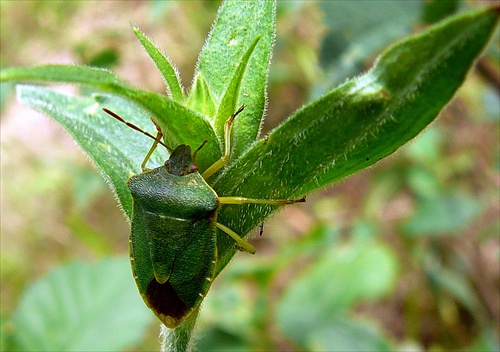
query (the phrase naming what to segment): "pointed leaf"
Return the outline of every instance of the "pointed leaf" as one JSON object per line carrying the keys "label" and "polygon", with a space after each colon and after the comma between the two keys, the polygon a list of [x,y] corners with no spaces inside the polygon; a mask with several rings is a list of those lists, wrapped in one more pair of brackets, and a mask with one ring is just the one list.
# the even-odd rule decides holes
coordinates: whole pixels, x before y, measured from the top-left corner
{"label": "pointed leaf", "polygon": [[248,49],[255,38],[260,36],[259,44],[251,56],[244,74],[238,94],[233,102],[234,106],[247,105],[244,118],[236,120],[233,132],[233,157],[237,157],[257,138],[266,103],[266,92],[267,76],[274,39],[275,7],[274,1],[233,1],[224,1],[221,6],[214,26],[198,60],[197,71],[203,74],[218,106],[229,86],[244,54]]}
{"label": "pointed leaf", "polygon": [[[132,199],[127,186],[128,178],[132,175],[141,172],[140,166],[152,143],[146,137],[122,124],[118,123],[102,111],[103,106],[123,116],[129,116],[129,121],[153,133],[152,124],[143,126],[148,117],[133,104],[115,96],[71,97],[43,87],[25,86],[17,86],[17,94],[20,102],[53,118],[65,128],[92,159],[116,194],[127,216],[131,219],[132,213]],[[166,158],[166,152],[159,148],[150,161],[151,166],[161,165]]]}
{"label": "pointed leaf", "polygon": [[205,116],[211,117],[214,116],[216,108],[214,101],[207,83],[201,71],[196,77],[194,83],[194,87],[195,87],[189,96],[187,102],[187,106],[191,109],[200,113]]}
{"label": "pointed leaf", "polygon": [[[448,102],[461,84],[476,58],[488,41],[497,24],[498,14],[496,9],[484,9],[456,16],[417,35],[400,42],[388,49],[380,58],[373,69],[367,73],[346,83],[318,100],[303,108],[271,133],[268,138],[257,143],[224,171],[213,184],[219,195],[242,195],[255,198],[288,198],[300,196],[368,167],[389,154],[414,137],[434,119]],[[220,221],[239,233],[247,233],[261,222],[273,209],[258,204],[238,207],[226,206],[219,214]],[[234,243],[219,235],[218,244],[220,253],[228,254]],[[221,269],[229,258],[224,258],[220,262]]]}
{"label": "pointed leaf", "polygon": [[182,103],[184,97],[178,72],[167,57],[141,32],[139,28],[135,27],[132,29],[146,50],[162,75],[167,89],[172,99]]}
{"label": "pointed leaf", "polygon": [[[238,103],[238,97],[240,93],[244,73],[252,54],[260,39],[260,35],[253,40],[253,41],[240,62],[220,102],[215,119],[214,124],[216,133],[223,141],[225,121],[239,108]],[[242,137],[244,131],[248,129],[248,124],[253,122],[250,116],[245,111],[234,121],[233,134],[234,136],[231,141],[232,148],[231,157],[236,158],[238,155],[238,146],[244,146],[237,139]],[[254,141],[248,141],[249,143]]]}
{"label": "pointed leaf", "polygon": [[[85,84],[96,90],[117,94],[134,102],[140,107],[148,111],[151,117],[158,123],[165,135],[165,142],[169,145],[174,147],[182,143],[193,146],[200,146],[204,140],[209,141],[198,156],[197,161],[199,168],[203,171],[221,157],[222,150],[209,123],[201,116],[183,106],[177,102],[155,93],[137,89],[118,79],[110,72],[103,69],[79,66],[53,65],[46,65],[28,68],[8,68],[0,71],[0,81],[25,81],[41,83],[64,83]],[[128,120],[131,116],[125,114],[124,118]]]}
{"label": "pointed leaf", "polygon": [[36,83],[49,83],[60,82],[86,84],[97,89],[101,89],[121,93],[132,88],[129,84],[119,79],[110,71],[106,69],[100,68],[81,66],[55,65],[45,65],[28,68],[5,68],[0,71],[0,81],[28,81]]}

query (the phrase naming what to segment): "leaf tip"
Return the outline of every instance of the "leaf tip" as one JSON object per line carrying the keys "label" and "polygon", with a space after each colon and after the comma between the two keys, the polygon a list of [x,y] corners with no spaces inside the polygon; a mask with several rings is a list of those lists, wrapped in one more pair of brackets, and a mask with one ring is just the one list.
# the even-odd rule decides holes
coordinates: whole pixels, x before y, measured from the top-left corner
{"label": "leaf tip", "polygon": [[137,38],[139,38],[140,41],[143,36],[144,38],[144,34],[137,25],[132,25],[132,29]]}

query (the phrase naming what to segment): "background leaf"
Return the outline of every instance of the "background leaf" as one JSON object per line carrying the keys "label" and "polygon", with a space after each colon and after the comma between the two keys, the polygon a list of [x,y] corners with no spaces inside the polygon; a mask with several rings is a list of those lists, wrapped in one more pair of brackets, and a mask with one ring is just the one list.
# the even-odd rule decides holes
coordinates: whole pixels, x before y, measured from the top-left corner
{"label": "background leaf", "polygon": [[436,0],[430,0],[423,3],[422,20],[423,23],[434,23],[445,18],[450,15],[456,12],[460,5],[460,0],[446,0],[442,1]]}
{"label": "background leaf", "polygon": [[304,344],[311,351],[337,351],[341,352],[346,351],[376,351],[380,352],[385,351],[393,351],[388,342],[371,326],[367,323],[359,322],[353,320],[347,316],[342,316],[326,320],[313,331],[309,331],[310,334]]}
{"label": "background leaf", "polygon": [[130,274],[128,258],[108,259],[95,264],[86,264],[78,262],[66,265],[53,271],[46,277],[29,287],[21,299],[21,303],[11,319],[15,333],[12,349],[19,351],[102,351],[121,350],[138,342],[151,322],[153,317],[143,305]]}
{"label": "background leaf", "polygon": [[431,197],[422,199],[414,215],[408,221],[405,225],[405,231],[411,236],[453,235],[467,224],[479,213],[481,209],[479,201],[463,193],[443,194],[436,194]]}
{"label": "background leaf", "polygon": [[314,82],[313,97],[317,98],[331,90],[339,84],[363,71],[369,60],[379,53],[380,49],[392,42],[411,32],[419,17],[423,4],[419,1],[385,1],[382,5],[379,1],[363,0],[355,1],[323,1],[318,4],[324,14],[323,22],[326,27],[326,33],[321,44],[319,60],[322,71],[320,78]]}
{"label": "background leaf", "polygon": [[[396,278],[397,266],[394,254],[390,250],[368,240],[355,242],[348,246],[343,246],[325,251],[315,263],[301,274],[301,278],[297,280],[289,287],[285,291],[278,307],[278,320],[281,327],[288,336],[305,346],[318,329],[327,326],[331,323],[335,325],[339,324],[339,320],[347,320],[343,315],[351,305],[358,301],[375,299],[387,294],[394,283]],[[310,350],[317,348],[328,350],[332,349],[333,344],[328,346],[309,346]],[[345,347],[349,351],[357,342],[354,338],[351,348]],[[376,266],[379,270],[373,271]]]}

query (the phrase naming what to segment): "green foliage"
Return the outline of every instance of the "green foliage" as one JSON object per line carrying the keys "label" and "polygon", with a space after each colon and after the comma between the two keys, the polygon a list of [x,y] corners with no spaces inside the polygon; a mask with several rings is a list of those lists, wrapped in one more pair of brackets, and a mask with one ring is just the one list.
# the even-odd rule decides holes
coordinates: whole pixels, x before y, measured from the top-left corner
{"label": "green foliage", "polygon": [[183,101],[184,97],[181,85],[180,84],[179,78],[175,69],[171,63],[165,55],[161,53],[159,49],[137,28],[133,28],[134,32],[147,52],[154,62],[162,75],[166,86],[167,91],[172,99],[181,102]]}
{"label": "green foliage", "polygon": [[[109,124],[109,117],[103,114],[101,107],[106,107],[123,116],[130,116],[129,121],[152,131],[150,126],[144,124],[148,119],[147,115],[133,103],[115,96],[96,94],[89,97],[73,97],[42,87],[21,85],[17,87],[17,95],[19,100],[30,106],[58,119],[62,125],[88,153],[107,179],[118,197],[124,211],[130,219],[132,212],[132,198],[126,184],[130,176],[141,172],[140,162],[136,162],[146,155],[150,146],[144,143],[144,138],[139,134],[121,124]],[[164,151],[160,149],[160,154],[155,154],[150,163],[155,166],[163,163],[166,157]],[[105,72],[100,70],[94,72]]]}
{"label": "green foliage", "polygon": [[437,193],[431,197],[421,200],[417,211],[408,222],[405,227],[405,231],[410,235],[417,236],[421,235],[430,236],[428,235],[451,234],[455,233],[461,228],[475,218],[479,212],[480,206],[477,200],[466,194],[462,193],[441,194]]}
{"label": "green foliage", "polygon": [[[202,74],[214,100],[217,111],[215,115],[208,117],[218,137],[222,140],[224,124],[229,116],[235,112],[240,105],[245,104],[247,107],[241,116],[234,123],[231,154],[233,159],[238,157],[256,140],[263,117],[266,101],[266,91],[267,77],[275,31],[275,3],[271,1],[249,2],[227,1],[220,6],[216,21],[200,54],[195,75]],[[197,95],[196,85],[190,94]]]}
{"label": "green foliage", "polygon": [[460,0],[432,0],[425,3],[422,16],[422,22],[427,24],[434,23],[441,20],[457,11],[460,4]]}
{"label": "green foliage", "polygon": [[398,1],[385,2],[382,12],[380,8],[380,3],[368,0],[357,0],[356,2],[348,1],[337,2],[327,1],[321,2],[320,6],[325,15],[326,33],[320,49],[320,64],[323,69],[323,75],[314,85],[313,96],[318,97],[326,93],[339,84],[363,70],[364,63],[378,54],[383,47],[411,32],[413,26],[418,23],[418,15],[423,4],[419,1],[402,2]]}
{"label": "green foliage", "polygon": [[[278,307],[278,322],[286,335],[308,350],[390,350],[387,344],[381,337],[359,322],[352,321],[346,314],[349,308],[357,302],[364,300],[374,300],[382,297],[390,291],[395,281],[397,270],[396,256],[388,249],[368,239],[361,239],[355,242],[345,245],[338,243],[336,247],[325,251],[319,255],[316,261],[301,274],[303,275],[287,288]],[[371,270],[377,267],[377,271]]]}
{"label": "green foliage", "polygon": [[94,264],[73,263],[57,269],[41,280],[32,284],[25,292],[11,322],[15,328],[10,336],[6,337],[8,345],[7,350],[26,351],[45,351],[54,350],[67,351],[120,350],[138,343],[152,319],[147,309],[140,304],[140,297],[137,293],[128,269],[127,258],[109,259]]}
{"label": "green foliage", "polygon": [[[495,29],[498,16],[496,9],[483,9],[458,15],[397,43],[383,52],[372,69],[332,90],[338,79],[328,77],[322,85],[323,96],[300,109],[263,139],[258,139],[266,102],[267,73],[275,31],[275,4],[271,2],[248,2],[226,1],[221,7],[214,27],[200,55],[190,91],[186,96],[172,62],[138,29],[133,30],[162,75],[168,96],[132,87],[109,71],[92,67],[57,65],[1,69],[1,82],[62,83],[78,84],[91,94],[72,97],[41,86],[17,85],[17,95],[21,102],[52,117],[64,127],[92,159],[112,187],[127,217],[132,217],[132,200],[126,184],[129,177],[140,172],[140,165],[150,145],[145,137],[117,123],[102,112],[104,106],[135,124],[153,133],[152,117],[165,134],[165,142],[172,147],[184,143],[195,147],[207,140],[207,145],[200,152],[197,161],[202,171],[221,157],[224,145],[223,124],[241,103],[248,107],[236,120],[233,130],[231,161],[208,182],[222,196],[239,195],[256,198],[290,198],[312,192],[370,166],[397,150],[433,121],[453,96]],[[394,252],[371,238],[342,244],[335,229],[321,227],[305,236],[307,240],[286,246],[271,263],[253,263],[250,272],[239,272],[231,267],[234,276],[252,277],[258,287],[259,299],[253,305],[240,300],[242,293],[209,296],[205,308],[210,311],[214,305],[220,318],[211,329],[221,340],[200,339],[200,350],[227,348],[276,348],[269,337],[247,329],[252,323],[265,327],[264,312],[275,309],[278,315],[276,324],[290,342],[301,349],[357,350],[392,350],[385,337],[365,322],[350,317],[346,312],[358,303],[382,298],[390,291],[396,279],[398,263]],[[427,167],[414,168],[402,178],[389,174],[380,187],[402,187],[406,181],[423,200],[403,228],[411,242],[424,235],[454,232],[475,217],[482,208],[466,193],[459,195],[441,191],[441,181]],[[245,236],[277,209],[268,205],[224,206],[219,215],[219,221]],[[472,290],[461,277],[429,265],[425,269],[433,286],[456,297],[471,310],[478,306],[477,300],[470,298]],[[285,287],[277,303],[270,307],[264,298],[274,273],[287,267],[303,264],[296,257],[310,261],[295,283]],[[196,319],[195,315],[168,335],[164,347],[169,350],[186,350]],[[218,234],[218,274],[235,254],[234,242],[224,234]],[[363,56],[356,59],[356,64],[395,36],[393,32],[374,33],[373,47],[364,44]],[[130,335],[129,339],[95,347],[107,349],[122,348],[135,342],[138,335]],[[27,323],[22,314],[25,309],[22,303],[13,320],[17,327]],[[158,151],[151,160],[150,166],[160,165],[166,158],[165,151]],[[436,256],[422,258],[417,251],[413,254],[417,263],[435,262]],[[388,27],[406,27],[409,20],[391,16],[398,23]],[[84,345],[50,345],[51,348],[92,348]],[[28,347],[20,335],[12,337],[19,348]],[[110,317],[121,317],[115,312],[96,318],[100,323]],[[255,323],[250,316],[252,309],[261,315]],[[311,309],[297,311],[297,302]],[[492,344],[487,335],[478,344]],[[101,267],[102,274],[110,275],[110,268]],[[64,315],[73,310],[74,306],[65,306]],[[355,32],[357,37],[367,30],[363,27]],[[62,317],[54,329],[61,332]],[[75,343],[80,336],[69,335]],[[81,338],[88,341],[83,328]],[[93,329],[101,324],[93,320]],[[444,216],[435,221],[437,212]],[[60,270],[77,270],[70,266]],[[142,303],[129,303],[131,308]]]}

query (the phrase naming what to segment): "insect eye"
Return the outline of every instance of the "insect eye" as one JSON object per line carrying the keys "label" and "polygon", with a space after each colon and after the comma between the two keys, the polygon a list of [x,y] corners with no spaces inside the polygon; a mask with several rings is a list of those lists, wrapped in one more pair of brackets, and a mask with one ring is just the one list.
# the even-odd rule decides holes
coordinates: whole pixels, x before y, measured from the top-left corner
{"label": "insect eye", "polygon": [[191,164],[190,168],[189,169],[189,173],[193,173],[198,171],[198,166],[194,164]]}
{"label": "insect eye", "polygon": [[172,173],[172,170],[170,160],[166,160],[164,163],[164,164],[166,168],[169,173]]}

